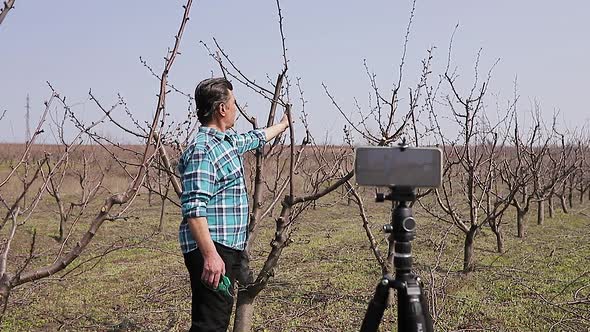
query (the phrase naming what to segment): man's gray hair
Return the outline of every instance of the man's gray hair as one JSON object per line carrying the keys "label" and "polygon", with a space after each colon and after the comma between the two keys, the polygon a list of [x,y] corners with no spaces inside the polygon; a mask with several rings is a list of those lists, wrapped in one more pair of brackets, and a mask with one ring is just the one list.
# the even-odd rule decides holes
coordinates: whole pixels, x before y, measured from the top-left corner
{"label": "man's gray hair", "polygon": [[230,97],[230,92],[233,88],[232,84],[225,78],[220,77],[218,78],[211,78],[201,81],[197,86],[195,90],[195,99],[197,111],[197,117],[202,124],[208,124],[212,120],[214,112],[218,108],[220,104],[228,101]]}

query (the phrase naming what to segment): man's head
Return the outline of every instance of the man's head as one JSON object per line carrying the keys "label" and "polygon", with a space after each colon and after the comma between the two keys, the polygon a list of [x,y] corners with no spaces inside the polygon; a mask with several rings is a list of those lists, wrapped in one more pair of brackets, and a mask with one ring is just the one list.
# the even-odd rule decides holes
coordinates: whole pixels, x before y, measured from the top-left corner
{"label": "man's head", "polygon": [[195,90],[195,98],[197,110],[197,116],[200,122],[204,125],[215,123],[221,125],[224,130],[233,127],[235,122],[237,109],[235,105],[235,99],[232,92],[233,88],[232,84],[226,78],[210,78],[202,81],[198,84]]}

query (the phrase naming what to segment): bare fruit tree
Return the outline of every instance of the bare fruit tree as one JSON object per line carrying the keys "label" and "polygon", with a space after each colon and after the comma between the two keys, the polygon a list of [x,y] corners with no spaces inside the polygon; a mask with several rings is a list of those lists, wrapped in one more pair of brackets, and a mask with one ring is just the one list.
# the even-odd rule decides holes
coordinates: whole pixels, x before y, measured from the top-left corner
{"label": "bare fruit tree", "polygon": [[549,152],[549,170],[546,174],[550,180],[551,188],[547,197],[549,204],[550,219],[554,217],[554,197],[559,198],[564,213],[568,213],[569,211],[566,199],[567,191],[567,186],[568,180],[571,184],[576,180],[575,176],[578,169],[578,163],[579,157],[583,151],[582,146],[571,139],[572,135],[569,133],[561,133],[554,127],[553,129],[555,140],[556,141]]}
{"label": "bare fruit tree", "polygon": [[[537,142],[541,143],[532,146],[526,152],[528,161],[532,170],[531,177],[532,193],[537,204],[537,225],[544,225],[545,217],[546,202],[551,199],[559,185],[568,178],[575,169],[575,163],[568,163],[574,151],[574,146],[566,145],[565,135],[556,131],[556,120],[554,115],[551,129],[546,128],[538,115],[537,125],[534,126],[539,128]],[[535,108],[537,115],[539,112],[539,107],[536,103]]]}
{"label": "bare fruit tree", "polygon": [[[0,224],[2,239],[0,250],[0,294],[1,318],[7,307],[10,294],[15,287],[42,279],[64,270],[82,254],[106,221],[126,220],[126,213],[134,202],[157,155],[159,141],[154,139],[162,125],[167,89],[167,77],[178,51],[183,32],[189,16],[192,0],[188,0],[184,8],[184,12],[173,49],[169,51],[165,61],[165,67],[160,77],[161,84],[156,109],[151,124],[145,131],[145,144],[140,152],[134,151],[127,160],[115,159],[118,163],[129,165],[124,169],[129,179],[126,191],[108,195],[89,221],[87,230],[79,234],[71,232],[79,221],[87,218],[89,206],[102,184],[106,170],[98,168],[99,176],[91,177],[87,171],[88,156],[76,157],[82,160],[81,165],[75,166],[73,160],[76,152],[83,155],[82,146],[88,140],[97,142],[109,152],[109,147],[121,147],[117,144],[111,145],[108,141],[100,140],[96,130],[98,126],[107,122],[115,123],[111,115],[121,104],[117,103],[110,109],[105,111],[102,117],[89,124],[85,124],[78,120],[65,98],[50,86],[53,91],[37,128],[32,138],[26,145],[19,161],[15,163],[0,183],[0,203],[5,212]],[[55,252],[47,253],[36,246],[37,233],[34,227],[29,239],[30,245],[27,254],[11,254],[12,245],[17,237],[27,238],[25,230],[32,219],[39,218],[40,211],[39,204],[48,193],[51,197],[60,217],[60,244]],[[61,103],[62,114],[54,118],[59,146],[53,153],[45,151],[40,159],[32,163],[32,174],[25,178],[21,176],[25,164],[30,161],[32,149],[38,136],[44,131],[44,122],[54,101]],[[80,195],[66,204],[61,188],[66,175],[75,175],[79,178]],[[67,140],[64,135],[65,120],[71,121],[78,130],[73,139]],[[23,200],[28,193],[29,199],[25,205]],[[53,254],[54,259],[44,259]],[[23,185],[17,185],[20,181]]]}
{"label": "bare fruit tree", "polygon": [[474,80],[467,92],[461,92],[459,88],[458,73],[450,70],[451,54],[451,47],[449,47],[449,60],[443,77],[450,91],[443,99],[451,114],[450,117],[458,129],[458,136],[453,139],[446,138],[441,129],[440,116],[433,111],[432,115],[439,129],[438,135],[444,156],[443,181],[440,189],[435,190],[436,198],[442,214],[430,208],[426,210],[440,220],[454,225],[464,233],[463,272],[468,273],[474,269],[474,246],[476,237],[482,226],[498,220],[505,210],[511,200],[510,193],[501,195],[497,193],[490,197],[496,187],[497,166],[502,143],[497,127],[506,119],[501,116],[497,123],[493,123],[485,116],[486,104],[485,97],[488,90],[492,71],[496,63],[492,65],[484,79],[480,83],[479,68],[481,49],[477,54],[475,67]]}
{"label": "bare fruit tree", "polygon": [[539,170],[541,158],[545,153],[548,141],[543,141],[543,145],[539,147],[540,134],[541,126],[539,117],[537,117],[529,134],[525,137],[522,133],[516,110],[513,115],[514,124],[514,128],[510,138],[514,151],[508,153],[505,159],[506,166],[502,168],[500,175],[505,185],[512,190],[517,191],[510,203],[516,208],[516,215],[517,237],[522,238],[525,236],[526,228],[525,219],[529,211],[534,198],[534,193],[531,188],[533,174]]}
{"label": "bare fruit tree", "polygon": [[587,134],[582,134],[579,139],[580,145],[580,154],[579,159],[580,163],[577,174],[576,178],[578,179],[576,188],[578,192],[579,198],[579,204],[583,203],[585,199],[584,195],[588,194],[587,200],[590,200],[590,138],[587,133],[587,130],[584,126],[582,132]]}
{"label": "bare fruit tree", "polygon": [[[288,62],[283,29],[283,17],[279,1],[277,3],[283,63],[275,81],[260,84],[240,69],[217,40],[213,37],[214,48],[202,43],[211,56],[218,63],[222,76],[253,91],[269,104],[268,112],[261,122],[236,100],[238,109],[242,116],[254,129],[273,125],[276,113],[282,111],[293,121],[298,113],[305,133],[297,138],[294,127],[290,126],[288,136],[277,137],[265,147],[244,156],[249,172],[251,199],[248,242],[243,254],[246,273],[237,277],[238,287],[234,331],[251,331],[253,322],[255,298],[269,285],[284,249],[290,244],[292,235],[305,210],[313,206],[314,202],[331,193],[348,181],[354,174],[345,166],[350,164],[350,150],[318,144],[308,128],[308,113],[300,79],[292,80],[288,74]],[[189,118],[184,122],[167,128],[158,133],[158,148],[159,162],[151,170],[153,185],[148,190],[161,197],[163,201],[178,205],[178,198],[182,192],[174,165],[198,125],[189,111]],[[270,247],[263,251],[263,256],[253,256],[253,246],[260,247],[261,241],[268,243],[268,239],[261,239],[259,235],[261,226],[267,224],[272,219],[275,233],[270,241]],[[295,85],[298,89],[300,107],[295,106],[291,99],[291,91]],[[257,272],[250,265],[250,261],[258,261],[262,266]],[[192,97],[169,85],[170,90],[185,95],[191,104]],[[167,182],[172,185],[174,195],[168,192]],[[153,170],[163,170],[159,174]]]}
{"label": "bare fruit tree", "polygon": [[[428,83],[431,74],[432,48],[428,49],[425,56],[421,62],[421,69],[415,86],[405,86],[405,75],[406,54],[417,2],[413,1],[409,19],[405,32],[401,58],[396,76],[391,85],[391,95],[386,95],[378,82],[377,74],[370,69],[365,59],[364,64],[365,70],[369,83],[368,104],[364,108],[355,96],[353,111],[347,111],[328,88],[327,84],[323,84],[324,90],[335,108],[346,121],[344,129],[344,140],[351,149],[357,144],[380,146],[392,146],[404,140],[409,145],[418,146],[425,135],[432,131],[432,127],[421,122],[421,114],[428,114],[428,107],[424,106],[433,92]],[[372,232],[362,194],[355,184],[348,182],[346,188],[354,203],[358,206],[363,227],[369,241],[370,247],[383,274],[392,273],[394,248],[391,238],[384,257],[378,246],[378,242]],[[401,100],[407,100],[407,104],[400,103]]]}
{"label": "bare fruit tree", "polygon": [[[499,143],[489,144],[482,144],[481,148],[490,159],[490,176],[486,179],[487,183],[483,186],[485,201],[482,207],[483,214],[496,238],[496,248],[498,253],[504,253],[504,242],[503,225],[507,223],[504,218],[504,212],[510,207],[513,200],[518,191],[517,188],[503,186],[501,175],[506,169],[513,167],[519,168],[523,166],[518,164],[512,165],[506,162],[506,154],[512,152],[507,143],[509,135],[506,131],[510,131],[510,123],[505,130],[498,128],[494,138]],[[514,106],[516,101],[510,103],[509,112]],[[501,121],[503,124],[507,121]]]}

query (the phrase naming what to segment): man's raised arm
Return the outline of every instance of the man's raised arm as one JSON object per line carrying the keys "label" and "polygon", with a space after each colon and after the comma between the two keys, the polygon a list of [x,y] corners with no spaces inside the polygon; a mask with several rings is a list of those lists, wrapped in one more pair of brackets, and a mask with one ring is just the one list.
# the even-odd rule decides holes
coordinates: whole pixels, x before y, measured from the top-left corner
{"label": "man's raised arm", "polygon": [[283,114],[283,116],[280,122],[272,126],[262,129],[265,135],[266,139],[266,141],[270,141],[271,140],[282,133],[283,132],[288,128],[290,124],[288,118],[286,114]]}

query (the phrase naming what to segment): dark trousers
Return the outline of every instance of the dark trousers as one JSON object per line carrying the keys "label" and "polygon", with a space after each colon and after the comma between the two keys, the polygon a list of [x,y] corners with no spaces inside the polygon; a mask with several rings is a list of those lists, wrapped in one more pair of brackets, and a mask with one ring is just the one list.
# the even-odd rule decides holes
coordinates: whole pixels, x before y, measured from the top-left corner
{"label": "dark trousers", "polygon": [[[201,281],[201,277],[204,264],[204,259],[199,249],[184,254],[184,258],[185,264],[189,272],[192,294],[192,321],[190,332],[226,332],[228,327],[234,300],[233,298],[207,288]],[[226,275],[231,281],[233,286],[238,275],[240,267],[240,263],[241,251],[229,248],[219,244],[215,243],[217,251],[225,264]]]}

